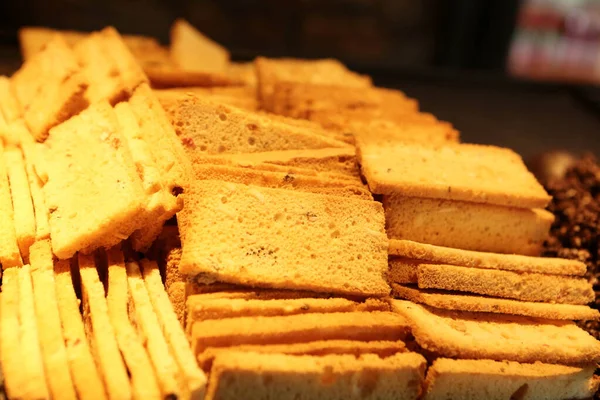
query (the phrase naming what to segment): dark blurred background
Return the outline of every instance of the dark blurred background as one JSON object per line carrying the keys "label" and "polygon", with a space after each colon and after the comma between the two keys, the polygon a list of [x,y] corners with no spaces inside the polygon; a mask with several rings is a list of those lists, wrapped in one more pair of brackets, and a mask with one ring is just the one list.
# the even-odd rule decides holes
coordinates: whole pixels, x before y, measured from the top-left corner
{"label": "dark blurred background", "polygon": [[560,148],[576,152],[591,151],[600,156],[600,96],[596,85],[600,80],[600,0],[312,0],[222,0],[218,1],[184,0],[0,0],[0,73],[9,74],[20,64],[16,32],[20,26],[29,25],[88,31],[112,25],[122,32],[154,36],[167,45],[170,24],[177,17],[185,18],[205,34],[229,48],[234,60],[250,60],[256,56],[338,57],[351,68],[372,75],[378,85],[398,88],[419,99],[423,109],[453,123],[461,132],[464,141],[509,146],[528,158],[541,151]]}

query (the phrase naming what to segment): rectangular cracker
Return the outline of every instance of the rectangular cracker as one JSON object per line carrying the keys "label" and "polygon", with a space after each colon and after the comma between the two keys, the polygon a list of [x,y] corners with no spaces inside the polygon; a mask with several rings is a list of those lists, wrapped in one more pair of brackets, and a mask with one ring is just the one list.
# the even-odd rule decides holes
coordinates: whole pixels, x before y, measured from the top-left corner
{"label": "rectangular cracker", "polygon": [[386,230],[390,238],[408,240],[440,246],[452,247],[466,250],[539,256],[542,250],[544,240],[548,238],[550,228],[554,218],[553,214],[547,210],[518,208],[453,200],[408,197],[398,194],[384,195],[383,202],[386,214]]}
{"label": "rectangular cracker", "polygon": [[[202,274],[206,279],[224,282],[278,288],[308,290],[362,296],[384,296],[390,292],[384,277],[387,270],[387,238],[384,232],[382,209],[380,203],[349,198],[339,201],[339,197],[264,188],[214,181],[198,181],[193,183],[185,199],[187,206],[177,215],[182,233],[183,252],[179,272],[188,275]],[[332,255],[331,248],[336,248],[336,253]]]}
{"label": "rectangular cracker", "polygon": [[430,308],[403,300],[392,300],[393,309],[408,320],[413,334],[418,344],[425,349],[437,353],[443,357],[467,359],[484,359],[517,361],[527,363],[539,362],[571,365],[597,362],[600,358],[600,342],[570,321],[557,321],[499,314],[459,312]]}
{"label": "rectangular cracker", "polygon": [[146,348],[153,365],[155,374],[157,378],[163,397],[180,396],[187,391],[187,387],[183,378],[179,373],[178,365],[171,353],[166,339],[162,331],[160,322],[153,308],[149,294],[145,286],[138,264],[135,262],[127,262],[126,265],[128,286],[133,306],[132,311],[133,317],[138,327],[139,332],[146,340]]}
{"label": "rectangular cracker", "polygon": [[328,148],[304,150],[288,150],[238,154],[230,154],[220,156],[241,164],[262,163],[301,168],[306,168],[320,172],[337,173],[354,178],[359,178],[359,170],[356,158],[355,149],[350,147],[338,147],[336,148]]}
{"label": "rectangular cracker", "polygon": [[117,343],[127,368],[130,378],[132,393],[134,398],[145,399],[161,399],[161,394],[157,379],[150,359],[143,342],[138,333],[129,319],[128,309],[129,303],[127,275],[123,255],[119,247],[114,247],[106,251],[108,267],[108,289],[106,297],[109,318],[115,333]]}
{"label": "rectangular cracker", "polygon": [[419,260],[424,263],[436,263],[478,268],[507,270],[521,272],[527,272],[560,275],[570,275],[583,276],[586,271],[586,265],[582,262],[574,260],[544,257],[533,257],[511,254],[501,254],[471,251],[433,245],[407,240],[390,239],[389,254]]}
{"label": "rectangular cracker", "polygon": [[191,329],[191,339],[194,353],[198,354],[208,347],[225,347],[246,344],[286,344],[308,342],[319,340],[359,340],[363,341],[386,340],[403,340],[408,332],[406,319],[396,314],[388,312],[349,312],[347,313],[331,313],[323,314],[315,313],[284,316],[260,317],[243,317],[214,320],[198,321],[194,323]]}
{"label": "rectangular cracker", "polygon": [[107,303],[105,296],[105,291],[95,266],[94,257],[78,253],[78,260],[82,286],[82,295],[83,317],[90,345],[104,382],[109,398],[129,399],[132,395],[132,390],[126,368],[121,355],[113,327],[110,320]]}
{"label": "rectangular cracker", "polygon": [[188,297],[186,302],[187,308],[187,327],[191,326],[196,321],[241,317],[294,315],[312,313],[326,313],[370,311],[390,311],[389,303],[380,299],[368,299],[364,302],[357,302],[342,298],[270,299],[266,300],[254,299],[242,299],[222,298],[212,299],[196,295]]}
{"label": "rectangular cracker", "polygon": [[79,399],[108,399],[106,391],[99,371],[94,361],[85,331],[83,320],[79,310],[79,301],[76,296],[71,274],[69,260],[58,260],[54,266],[54,275],[58,309],[62,326],[70,372]]}
{"label": "rectangular cracker", "polygon": [[598,389],[600,382],[594,375],[595,366],[574,367],[539,363],[527,364],[506,361],[502,362],[489,360],[456,360],[440,358],[434,361],[428,370],[425,382],[425,393],[423,399],[427,400],[456,399],[474,399],[485,398],[491,400],[512,399],[516,398],[525,399],[576,399],[591,398]]}
{"label": "rectangular cracker", "polygon": [[443,145],[449,143],[457,143],[459,140],[459,132],[452,127],[449,123],[439,122],[412,122],[408,121],[403,123],[380,119],[366,122],[353,122],[346,127],[342,132],[352,134],[358,147],[363,149],[369,146],[377,146],[396,145],[399,143],[420,143],[428,145]]}
{"label": "rectangular cracker", "polygon": [[32,199],[30,191],[29,182],[22,151],[18,148],[9,147],[4,149],[4,161],[6,166],[14,210],[15,230],[16,236],[22,259],[27,261],[29,257],[29,248],[34,242],[36,238],[36,225]]}
{"label": "rectangular cracker", "polygon": [[595,297],[592,285],[586,278],[581,278],[533,273],[474,268],[457,266],[434,264],[419,264],[418,269],[418,284],[421,289],[431,288],[435,289],[454,290],[469,292],[490,296],[516,299],[526,301],[550,302],[555,303],[584,305],[593,301]]}
{"label": "rectangular cracker", "polygon": [[600,320],[600,312],[585,305],[555,304],[522,301],[510,299],[497,298],[452,292],[447,292],[434,290],[420,289],[403,285],[392,284],[394,296],[440,309],[475,312],[499,313],[557,320]]}
{"label": "rectangular cracker", "polygon": [[15,217],[9,180],[4,156],[5,152],[3,143],[0,139],[0,225],[3,227],[0,230],[0,261],[4,270],[10,267],[23,265],[16,234],[15,223]]}
{"label": "rectangular cracker", "polygon": [[79,251],[89,252],[101,247],[111,247],[126,238],[139,228],[136,219],[143,213],[144,192],[129,151],[126,140],[119,127],[115,113],[107,102],[93,105],[79,115],[52,129],[50,136],[42,146],[42,151],[47,167],[48,179],[43,188],[50,217],[53,252],[59,258],[67,258]]}
{"label": "rectangular cracker", "polygon": [[210,180],[218,180],[242,184],[260,186],[269,188],[294,190],[305,192],[367,200],[373,200],[371,193],[364,185],[346,180],[340,180],[300,175],[289,173],[269,171],[262,171],[251,168],[246,168],[224,165],[196,164],[194,168],[197,179]]}
{"label": "rectangular cracker", "polygon": [[18,278],[19,290],[19,308],[21,351],[20,357],[24,360],[22,366],[29,378],[27,384],[30,394],[24,398],[49,398],[50,394],[45,373],[42,352],[39,337],[40,334],[38,330],[32,280],[31,275],[31,269],[29,265],[25,265],[19,268]]}
{"label": "rectangular cracker", "polygon": [[270,59],[263,57],[257,57],[254,61],[257,76],[259,100],[262,108],[268,111],[275,111],[279,100],[275,98],[276,85],[281,82],[290,82],[302,84],[309,84],[364,88],[372,87],[371,78],[350,71],[339,61],[332,59],[307,60],[288,58]]}
{"label": "rectangular cracker", "polygon": [[389,257],[388,262],[389,266],[388,277],[388,282],[395,283],[417,283],[418,279],[418,267],[421,261],[402,257]]}
{"label": "rectangular cracker", "polygon": [[204,35],[184,19],[176,19],[171,27],[170,34],[170,55],[176,65],[185,70],[214,72],[219,73],[226,73],[229,63],[230,56],[228,50],[214,41]]}
{"label": "rectangular cracker", "polygon": [[349,144],[313,132],[308,129],[284,123],[259,114],[246,111],[228,105],[216,103],[209,100],[192,95],[188,95],[177,104],[175,115],[172,121],[176,131],[187,152],[191,158],[214,154],[253,153],[280,150],[315,149],[337,147],[346,148]]}
{"label": "rectangular cracker", "polygon": [[31,246],[30,253],[31,270],[36,317],[43,362],[48,384],[49,391],[53,398],[78,399],[71,377],[59,311],[54,276],[53,257],[49,240],[37,241]]}
{"label": "rectangular cracker", "polygon": [[87,87],[87,83],[74,54],[65,41],[60,35],[55,35],[40,52],[27,61],[23,65],[11,78],[11,87],[21,108],[26,123],[35,138],[39,141],[44,141],[48,134],[49,129],[75,115],[87,107],[88,103],[84,94]]}
{"label": "rectangular cracker", "polygon": [[158,267],[155,261],[151,261],[147,259],[142,259],[141,262],[143,274],[144,282],[165,337],[169,345],[170,350],[179,368],[179,372],[184,379],[188,390],[189,396],[188,398],[200,400],[204,398],[207,380],[205,374],[199,368],[185,333],[177,318],[164,287],[162,281]]}
{"label": "rectangular cracker", "polygon": [[[400,353],[383,359],[373,354],[367,354],[356,357],[352,355],[328,355],[320,357],[233,352],[218,355],[214,362],[207,393],[207,400],[217,399],[228,400],[247,396],[253,398],[275,398],[283,400],[306,398],[346,399],[385,398],[392,395],[398,399],[415,399],[419,396],[427,364],[424,357],[416,353]],[[264,385],[265,380],[270,383]]]}
{"label": "rectangular cracker", "polygon": [[383,358],[399,353],[407,352],[406,345],[401,341],[374,341],[368,342],[348,340],[324,340],[311,342],[279,345],[244,345],[222,348],[208,348],[198,355],[198,363],[204,371],[210,371],[214,359],[220,354],[231,351],[240,351],[267,354],[280,354],[321,356],[333,354],[351,354],[358,356],[365,354],[375,354]]}
{"label": "rectangular cracker", "polygon": [[521,157],[509,149],[497,147],[471,144],[451,144],[434,147],[411,143],[399,143],[393,146],[367,146],[359,149],[362,170],[372,191],[379,194],[390,194],[401,191],[404,196],[458,200],[498,205],[531,208],[543,208],[550,202],[550,197],[525,166]]}
{"label": "rectangular cracker", "polygon": [[159,234],[165,221],[169,219],[184,206],[180,195],[186,191],[193,174],[192,166],[176,134],[165,113],[153,92],[147,84],[141,84],[135,91],[129,101],[130,106],[137,119],[141,134],[141,138],[147,145],[154,162],[158,169],[161,179],[163,196],[169,200],[165,207],[165,213],[157,217],[155,221],[134,234],[132,238],[132,245],[135,251],[146,251]]}

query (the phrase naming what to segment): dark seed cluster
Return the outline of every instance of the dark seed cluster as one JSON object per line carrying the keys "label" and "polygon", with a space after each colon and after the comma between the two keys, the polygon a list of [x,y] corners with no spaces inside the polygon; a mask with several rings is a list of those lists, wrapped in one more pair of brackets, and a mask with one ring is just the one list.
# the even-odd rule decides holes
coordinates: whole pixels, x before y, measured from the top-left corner
{"label": "dark seed cluster", "polygon": [[[596,294],[596,299],[592,307],[600,309],[600,166],[593,155],[585,155],[568,168],[563,178],[556,178],[546,183],[546,188],[553,199],[548,209],[555,214],[556,219],[551,229],[551,237],[545,244],[544,256],[549,256],[580,260],[587,265],[587,272],[586,277],[593,283]],[[581,326],[600,340],[600,322],[596,321],[581,322]]]}

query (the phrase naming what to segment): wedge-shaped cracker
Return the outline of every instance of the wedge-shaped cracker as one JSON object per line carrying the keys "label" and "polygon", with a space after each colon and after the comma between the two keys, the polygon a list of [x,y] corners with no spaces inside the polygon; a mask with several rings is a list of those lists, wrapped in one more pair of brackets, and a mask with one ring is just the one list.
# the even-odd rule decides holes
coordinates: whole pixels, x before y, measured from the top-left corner
{"label": "wedge-shaped cracker", "polygon": [[262,163],[278,165],[311,169],[321,172],[338,173],[352,177],[359,177],[359,172],[354,148],[344,147],[339,147],[335,148],[328,148],[304,150],[271,151],[267,152],[220,155],[241,165],[256,163]]}
{"label": "wedge-shaped cracker", "polygon": [[171,41],[170,50],[171,56],[175,63],[183,69],[222,73],[226,73],[228,67],[230,55],[227,49],[207,37],[201,33],[185,20],[181,19],[177,19],[172,25],[170,35]]}
{"label": "wedge-shaped cracker", "polygon": [[33,205],[26,168],[21,150],[17,148],[4,148],[4,161],[7,169],[10,188],[14,210],[15,228],[17,240],[21,255],[24,261],[29,259],[29,247],[34,243],[36,236],[36,225]]}
{"label": "wedge-shaped cracker", "polygon": [[505,360],[532,363],[537,361],[561,364],[580,364],[597,362],[600,358],[600,342],[570,321],[556,321],[498,314],[460,312],[434,309],[403,300],[393,300],[392,305],[395,311],[407,318],[411,326],[412,333],[420,346],[427,350],[435,352],[444,357],[453,357],[465,359],[480,359]]}
{"label": "wedge-shaped cracker", "polygon": [[49,212],[53,251],[58,258],[68,258],[78,251],[89,252],[100,247],[109,247],[118,243],[139,228],[136,220],[143,211],[144,192],[129,151],[126,140],[121,131],[114,112],[108,103],[97,103],[79,115],[52,129],[50,136],[43,146],[43,153],[48,169],[48,180],[43,187]]}
{"label": "wedge-shaped cracker", "polygon": [[287,58],[273,59],[259,57],[254,60],[258,81],[258,93],[262,108],[269,111],[274,111],[277,103],[275,98],[276,84],[283,82],[291,82],[305,84],[309,83],[319,85],[348,86],[348,87],[367,88],[372,86],[370,77],[360,75],[350,71],[339,61],[332,59],[307,60]]}
{"label": "wedge-shaped cracker", "polygon": [[357,302],[342,298],[272,299],[267,300],[251,299],[241,299],[223,298],[211,299],[196,295],[187,298],[187,326],[191,326],[194,321],[240,317],[265,316],[277,316],[313,313],[350,312],[365,311],[390,311],[389,305],[386,301],[378,299],[369,299],[365,302]]}
{"label": "wedge-shaped cracker", "polygon": [[392,284],[394,296],[441,309],[462,311],[510,314],[557,320],[600,320],[600,312],[585,305],[553,304],[487,297],[458,293],[419,289],[402,285]]}
{"label": "wedge-shaped cracker", "polygon": [[[417,399],[421,391],[421,384],[424,378],[426,363],[424,357],[416,353],[400,353],[383,359],[373,354],[367,354],[356,357],[352,355],[328,355],[320,357],[236,352],[231,352],[218,356],[214,361],[206,399],[273,398],[285,400],[318,398],[323,399],[375,399],[392,397],[398,399]],[[266,380],[268,384],[262,383]]]}
{"label": "wedge-shaped cracker", "polygon": [[351,182],[347,180],[337,180],[329,178],[314,177],[281,172],[254,170],[256,169],[228,166],[224,165],[196,164],[194,168],[197,179],[218,180],[242,184],[248,184],[270,188],[294,190],[305,192],[367,200],[374,199],[366,187],[359,183]]}
{"label": "wedge-shaped cracker", "polygon": [[49,240],[35,242],[31,247],[30,256],[33,293],[39,338],[45,372],[50,393],[53,398],[78,399],[70,373],[68,359],[59,311],[54,273],[53,257]]}
{"label": "wedge-shaped cracker", "polygon": [[29,378],[29,380],[26,384],[30,391],[29,396],[23,396],[26,398],[49,398],[50,393],[47,383],[47,377],[45,373],[41,346],[40,345],[38,326],[37,326],[35,306],[30,266],[25,264],[23,267],[19,267],[18,279],[19,289],[19,309],[20,331],[22,367]]}
{"label": "wedge-shaped cracker", "polygon": [[388,264],[389,264],[388,281],[395,283],[417,283],[418,279],[417,272],[418,274],[418,266],[421,262],[418,260],[400,257],[389,257]]}
{"label": "wedge-shaped cracker", "polygon": [[428,400],[455,399],[479,399],[484,398],[492,400],[511,399],[546,399],[553,400],[590,398],[597,391],[600,380],[593,376],[595,366],[573,367],[540,363],[526,364],[506,361],[502,362],[487,360],[456,360],[440,358],[434,361],[433,365],[428,369],[425,385],[425,393],[423,398]]}
{"label": "wedge-shaped cracker", "polygon": [[383,203],[386,213],[386,230],[389,238],[411,240],[441,246],[458,248],[467,250],[539,256],[555,216],[547,210],[509,207],[494,205],[452,200],[407,197],[398,194],[384,195]]}
{"label": "wedge-shaped cracker", "polygon": [[400,192],[405,196],[447,199],[520,207],[545,207],[551,198],[525,166],[520,156],[508,149],[491,146],[468,144],[457,144],[435,147],[405,143],[386,147],[369,145],[359,149],[362,169],[371,189],[374,193],[385,194]]}
{"label": "wedge-shaped cracker", "polygon": [[171,354],[167,341],[162,331],[160,322],[155,312],[138,265],[136,262],[127,262],[126,265],[129,291],[133,305],[133,314],[140,333],[146,340],[146,347],[156,375],[163,397],[181,396],[186,391],[187,387],[183,378],[179,373],[177,362]]}
{"label": "wedge-shaped cracker", "polygon": [[210,371],[214,358],[221,354],[231,351],[240,351],[257,353],[274,354],[305,355],[321,356],[332,354],[352,354],[356,356],[364,354],[375,354],[383,358],[398,353],[402,353],[407,351],[406,346],[403,341],[374,341],[368,342],[348,340],[325,340],[312,342],[278,345],[242,345],[224,348],[208,348],[198,356],[198,362],[202,369],[206,371]]}
{"label": "wedge-shaped cracker", "polygon": [[58,308],[62,325],[70,371],[77,394],[80,399],[107,399],[106,391],[100,374],[94,361],[85,331],[83,320],[79,310],[79,300],[77,299],[70,270],[69,260],[59,260],[54,264],[55,283]]}
{"label": "wedge-shaped cracker", "polygon": [[11,89],[10,79],[5,76],[0,76],[0,112],[6,124],[10,124],[16,120],[21,117],[21,113],[22,111]]}
{"label": "wedge-shaped cracker", "polygon": [[10,185],[5,160],[5,152],[3,143],[0,139],[0,224],[3,226],[0,230],[0,262],[4,269],[15,266],[21,266],[23,263],[18,244],[15,226],[15,215],[13,205]]}
{"label": "wedge-shaped cracker", "polygon": [[583,276],[587,270],[585,264],[579,261],[559,258],[535,257],[507,254],[501,254],[471,251],[420,243],[414,241],[390,239],[389,254],[419,260],[423,263],[437,263],[489,269],[495,269],[558,275],[572,275]]}
{"label": "wedge-shaped cracker", "polygon": [[110,320],[104,288],[98,274],[93,257],[79,253],[78,258],[82,287],[82,293],[83,315],[87,333],[95,359],[103,379],[109,398],[128,399],[132,397],[132,390],[126,368],[121,355],[113,327]]}
{"label": "wedge-shaped cracker", "polygon": [[116,246],[107,251],[108,273],[108,289],[106,299],[108,307],[108,313],[120,351],[123,356],[130,378],[132,391],[134,398],[143,399],[161,399],[161,393],[150,358],[138,333],[129,319],[128,310],[129,303],[127,274],[122,252]]}
{"label": "wedge-shaped cracker", "polygon": [[[384,296],[389,290],[384,276],[387,270],[387,238],[384,233],[382,209],[379,203],[348,198],[341,202],[338,197],[265,188],[214,181],[198,181],[193,183],[185,200],[188,205],[178,216],[182,233],[183,252],[179,271],[187,275],[200,274],[215,281],[280,288],[308,290],[369,296]],[[262,230],[270,231],[268,235],[262,234]]]}
{"label": "wedge-shaped cracker", "polygon": [[84,94],[87,87],[87,83],[83,74],[72,51],[61,37],[57,35],[51,41],[47,43],[43,50],[27,61],[23,65],[11,78],[11,86],[21,107],[25,121],[35,138],[39,141],[44,141],[48,134],[49,129],[85,109],[88,104]]}
{"label": "wedge-shaped cracker", "polygon": [[162,282],[159,269],[155,261],[144,259],[141,262],[143,273],[144,282],[148,291],[155,312],[157,316],[164,335],[169,345],[170,351],[178,366],[180,375],[182,376],[188,389],[187,396],[192,399],[203,399],[205,392],[207,380],[205,375],[199,368],[187,338],[182,327],[179,322],[171,304]]}
{"label": "wedge-shaped cracker", "polygon": [[325,314],[317,313],[269,317],[244,317],[215,320],[198,321],[193,324],[191,331],[192,345],[196,354],[201,352],[208,347],[223,347],[246,344],[285,344],[307,342],[319,340],[360,340],[364,341],[385,340],[403,340],[408,332],[406,320],[399,315],[387,312],[348,312],[346,313],[329,313]]}
{"label": "wedge-shaped cracker", "polygon": [[209,100],[192,95],[188,95],[179,102],[173,123],[178,134],[186,150],[192,159],[197,155],[243,153],[252,153],[279,150],[312,149],[339,147],[346,148],[349,144],[313,132],[308,129],[280,122],[259,114],[253,113],[223,104],[215,103]]}
{"label": "wedge-shaped cracker", "polygon": [[418,268],[418,284],[420,288],[427,288],[464,291],[490,296],[510,298],[527,301],[541,301],[568,304],[585,304],[594,301],[595,295],[591,284],[587,279],[563,276],[474,268],[435,264],[420,264]]}
{"label": "wedge-shaped cracker", "polygon": [[169,200],[165,205],[165,213],[157,217],[155,221],[134,234],[132,238],[132,245],[136,251],[146,251],[160,233],[164,222],[170,218],[183,207],[183,202],[179,195],[186,190],[193,173],[192,166],[163,109],[150,88],[147,84],[142,84],[135,91],[129,101],[130,106],[137,119],[142,139],[147,145],[161,178],[163,196]]}

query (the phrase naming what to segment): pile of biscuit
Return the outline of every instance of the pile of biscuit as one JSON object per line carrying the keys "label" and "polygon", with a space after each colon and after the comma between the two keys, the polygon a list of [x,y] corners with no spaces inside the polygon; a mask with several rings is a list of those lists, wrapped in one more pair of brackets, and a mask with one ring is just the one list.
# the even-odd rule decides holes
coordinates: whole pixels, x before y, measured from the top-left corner
{"label": "pile of biscuit", "polygon": [[3,271],[0,329],[0,360],[7,398],[374,399],[461,399],[592,398],[600,381],[593,373],[600,358],[600,343],[572,321],[600,319],[600,313],[586,306],[595,296],[581,262],[538,257],[554,216],[543,209],[551,198],[527,170],[519,156],[507,149],[459,143],[459,133],[449,124],[419,110],[418,103],[399,91],[375,87],[370,78],[350,71],[336,60],[258,59],[248,64],[231,63],[228,51],[180,19],[173,24],[169,48],[148,37],[120,35],[112,27],[91,34],[24,27],[19,34],[25,63],[11,78],[0,77],[0,259]]}

